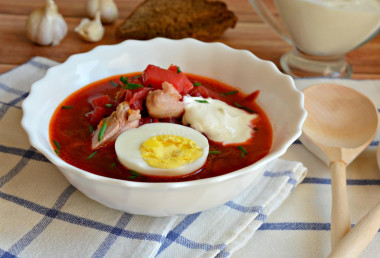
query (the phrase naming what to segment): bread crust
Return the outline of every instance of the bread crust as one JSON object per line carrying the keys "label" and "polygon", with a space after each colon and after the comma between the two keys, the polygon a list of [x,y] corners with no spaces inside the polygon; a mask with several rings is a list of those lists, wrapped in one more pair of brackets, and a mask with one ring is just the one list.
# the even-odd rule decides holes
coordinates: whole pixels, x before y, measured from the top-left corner
{"label": "bread crust", "polygon": [[220,1],[196,0],[145,0],[134,10],[116,30],[116,38],[121,40],[128,39],[137,39],[144,40],[159,37],[178,39],[190,37],[205,41],[210,41],[222,35],[227,28],[234,28],[237,21],[237,17],[233,12],[228,10],[226,4]]}

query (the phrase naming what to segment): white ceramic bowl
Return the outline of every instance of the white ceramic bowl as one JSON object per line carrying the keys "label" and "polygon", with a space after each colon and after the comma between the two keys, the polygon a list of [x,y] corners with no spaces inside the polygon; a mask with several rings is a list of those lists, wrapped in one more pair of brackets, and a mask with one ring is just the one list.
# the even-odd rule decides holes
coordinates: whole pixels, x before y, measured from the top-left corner
{"label": "white ceramic bowl", "polygon": [[[192,39],[174,40],[157,38],[152,40],[144,41],[129,40],[116,45],[100,46],[86,53],[73,55],[61,64],[49,69],[44,77],[33,84],[29,95],[22,105],[23,111],[22,125],[29,137],[31,144],[57,166],[70,183],[87,196],[109,207],[131,213],[155,216],[164,216],[193,213],[218,206],[232,199],[248,187],[263,170],[264,165],[284,154],[288,147],[300,136],[303,123],[306,117],[306,112],[303,107],[303,95],[296,89],[292,78],[281,73],[272,62],[261,60],[248,51],[233,49],[221,43],[206,43]],[[167,67],[171,64],[179,65],[183,71],[216,79],[235,87],[247,94],[260,89],[260,94],[257,101],[269,117],[273,128],[273,145],[269,154],[259,161],[247,167],[222,176],[194,181],[170,183],[145,183],[117,180],[96,175],[77,168],[60,159],[55,153],[49,141],[49,122],[56,107],[70,94],[89,83],[114,75],[142,71],[149,64]]]}

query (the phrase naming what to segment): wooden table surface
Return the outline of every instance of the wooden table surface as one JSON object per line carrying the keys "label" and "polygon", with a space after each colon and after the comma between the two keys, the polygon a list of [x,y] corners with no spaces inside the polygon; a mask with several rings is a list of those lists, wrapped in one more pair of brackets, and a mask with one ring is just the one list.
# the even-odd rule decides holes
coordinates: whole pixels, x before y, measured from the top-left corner
{"label": "wooden table surface", "polygon": [[[63,63],[71,54],[86,52],[98,45],[105,45],[118,43],[114,36],[116,28],[142,0],[115,0],[119,10],[119,18],[114,24],[105,26],[105,34],[102,40],[96,43],[89,43],[82,41],[78,34],[73,31],[85,14],[86,0],[56,0],[60,12],[64,17],[68,25],[68,33],[59,46],[38,46],[29,41],[26,36],[25,25],[27,17],[32,11],[44,5],[45,0],[20,0],[14,1],[0,0],[0,73],[5,72],[27,61],[34,56],[43,56]],[[227,30],[223,36],[216,40],[238,49],[247,49],[260,58],[273,61],[278,67],[281,54],[291,50],[290,46],[265,24],[255,12],[247,0],[225,0],[230,10],[234,11],[238,18],[237,27]],[[368,43],[361,47],[350,52],[347,56],[348,61],[352,64],[354,73],[352,78],[359,79],[380,79],[380,34]]]}

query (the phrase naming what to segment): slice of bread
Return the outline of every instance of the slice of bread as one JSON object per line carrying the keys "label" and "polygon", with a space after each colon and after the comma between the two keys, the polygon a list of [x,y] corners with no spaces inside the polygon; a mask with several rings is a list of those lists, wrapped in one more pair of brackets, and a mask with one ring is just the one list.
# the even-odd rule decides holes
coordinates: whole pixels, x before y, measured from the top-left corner
{"label": "slice of bread", "polygon": [[190,37],[205,41],[213,40],[223,34],[226,29],[234,27],[238,19],[233,12],[228,10],[226,4],[220,1],[194,0],[144,0],[116,30],[116,37],[119,39],[149,39],[157,37],[163,37],[175,39]]}

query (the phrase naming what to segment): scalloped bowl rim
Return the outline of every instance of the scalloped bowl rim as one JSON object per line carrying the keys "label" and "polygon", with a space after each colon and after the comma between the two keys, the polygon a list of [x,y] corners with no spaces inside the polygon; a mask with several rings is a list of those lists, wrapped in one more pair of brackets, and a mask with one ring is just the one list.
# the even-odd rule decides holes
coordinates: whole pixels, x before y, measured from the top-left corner
{"label": "scalloped bowl rim", "polygon": [[[92,180],[100,180],[104,182],[135,188],[156,188],[161,189],[189,187],[196,185],[206,185],[213,182],[225,181],[243,174],[249,173],[254,170],[283,155],[289,147],[301,134],[302,130],[302,126],[306,118],[306,112],[303,106],[304,97],[302,93],[296,89],[293,79],[289,76],[282,73],[277,68],[272,62],[260,59],[247,50],[240,50],[232,48],[222,43],[217,42],[207,43],[188,38],[177,40],[173,40],[161,38],[155,38],[155,39],[143,41],[135,40],[127,40],[114,45],[100,45],[89,51],[84,53],[75,54],[71,56],[64,62],[48,69],[46,75],[38,81],[32,84],[29,96],[23,101],[22,105],[23,115],[21,124],[28,135],[31,145],[39,151],[50,161],[56,166],[68,169]],[[78,168],[65,162],[54,153],[53,149],[49,150],[41,147],[38,137],[31,133],[27,119],[31,116],[29,109],[33,103],[35,96],[46,79],[58,73],[66,67],[79,62],[88,55],[96,55],[104,51],[110,50],[113,48],[124,47],[132,43],[151,44],[162,41],[173,42],[201,45],[207,45],[221,48],[225,51],[231,51],[247,55],[264,65],[269,66],[275,72],[277,76],[282,76],[295,95],[295,100],[299,106],[300,115],[294,132],[291,132],[279,150],[270,153],[258,161],[249,166],[243,168],[226,174],[210,178],[179,182],[156,182],[152,183],[146,182],[137,182],[111,178],[98,175],[92,173]]]}

